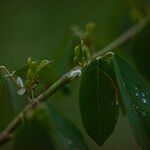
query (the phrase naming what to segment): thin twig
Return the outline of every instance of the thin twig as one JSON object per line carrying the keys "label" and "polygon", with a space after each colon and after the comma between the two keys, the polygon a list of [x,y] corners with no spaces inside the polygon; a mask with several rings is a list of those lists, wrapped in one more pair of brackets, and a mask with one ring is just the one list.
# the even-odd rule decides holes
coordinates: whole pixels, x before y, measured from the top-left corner
{"label": "thin twig", "polygon": [[38,105],[44,101],[49,97],[52,95],[62,87],[73,80],[77,77],[81,75],[81,68],[79,67],[77,67],[73,69],[64,75],[52,85],[48,88],[36,98],[33,102],[28,104],[20,114],[7,126],[0,135],[0,145],[4,144],[5,143],[10,140],[15,129],[23,122],[23,118],[28,111],[35,109]]}
{"label": "thin twig", "polygon": [[115,40],[101,50],[100,50],[94,54],[94,58],[97,57],[104,55],[108,52],[112,51],[119,47],[120,46],[124,43],[126,42],[133,37],[138,33],[146,26],[150,19],[150,15],[147,16],[147,17],[142,20],[138,23],[133,26],[120,36]]}
{"label": "thin twig", "polygon": [[[0,135],[0,145],[4,144],[12,138],[12,134],[23,121],[23,116],[29,111],[35,109],[38,105],[44,101],[46,101],[49,97],[55,93],[61,88],[68,83],[72,81],[81,74],[81,69],[79,68],[75,68],[73,69],[64,75],[52,85],[49,87],[35,99],[35,101],[27,105],[21,113],[6,127]],[[149,16],[148,16],[140,22],[132,27],[118,38],[110,44],[104,48],[105,49],[99,51],[94,54],[94,58],[100,56],[104,55],[108,52],[111,51],[117,47],[124,43],[136,34],[145,27],[148,22],[150,18]]]}

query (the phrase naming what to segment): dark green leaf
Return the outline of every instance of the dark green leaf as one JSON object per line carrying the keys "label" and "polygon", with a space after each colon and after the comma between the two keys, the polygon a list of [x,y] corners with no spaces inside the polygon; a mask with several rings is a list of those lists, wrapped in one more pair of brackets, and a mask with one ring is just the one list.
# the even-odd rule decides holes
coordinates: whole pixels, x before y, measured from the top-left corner
{"label": "dark green leaf", "polygon": [[84,140],[82,136],[82,135],[79,130],[73,123],[68,120],[64,118],[55,110],[51,108],[49,108],[50,116],[50,120],[51,128],[54,134],[53,134],[55,138],[54,138],[57,143],[58,149],[63,150],[87,150],[89,149]]}
{"label": "dark green leaf", "polygon": [[145,149],[149,149],[150,147],[150,138],[149,140],[150,134],[150,93],[148,89],[145,85],[142,79],[141,78],[131,66],[126,62],[123,59],[116,55],[114,55],[112,59],[113,61],[114,66],[118,84],[119,86],[120,92],[122,99],[124,107],[130,122],[135,136],[139,144]]}
{"label": "dark green leaf", "polygon": [[15,144],[14,145],[14,150],[20,150],[20,149],[24,150],[28,147],[26,147],[27,144],[29,149],[44,150],[50,150],[48,149],[55,150],[87,150],[88,148],[80,132],[74,124],[67,120],[62,117],[58,112],[51,108],[48,108],[44,106],[37,108],[35,112],[29,112],[27,115],[28,119],[24,124],[19,130],[17,133],[16,137],[14,140]]}
{"label": "dark green leaf", "polygon": [[115,127],[117,121],[118,115],[118,107],[116,104],[115,88],[113,84],[112,77],[112,71],[110,67],[104,60],[100,59],[101,60],[96,60],[91,63],[87,68],[83,74],[80,87],[80,94],[79,98],[80,102],[80,108],[82,120],[85,128],[88,134],[94,139],[97,144],[101,146],[108,138],[112,133]]}
{"label": "dark green leaf", "polygon": [[55,149],[54,146],[51,135],[50,134],[50,126],[48,120],[48,116],[47,112],[44,111],[46,110],[39,108],[41,109],[38,109],[34,112],[28,112],[27,114],[27,118],[24,123],[19,129],[13,140],[14,145],[13,146],[13,150],[27,150],[25,149],[34,150],[53,150]]}
{"label": "dark green leaf", "polygon": [[[17,93],[18,88],[17,88],[16,84],[9,75],[7,71],[3,68],[2,68],[0,72],[1,76],[0,85],[0,119],[1,121],[0,126],[0,130],[1,130],[17,115],[22,109],[25,105],[25,101],[26,103],[27,101],[24,96],[19,96]],[[5,77],[6,76],[8,77]]]}

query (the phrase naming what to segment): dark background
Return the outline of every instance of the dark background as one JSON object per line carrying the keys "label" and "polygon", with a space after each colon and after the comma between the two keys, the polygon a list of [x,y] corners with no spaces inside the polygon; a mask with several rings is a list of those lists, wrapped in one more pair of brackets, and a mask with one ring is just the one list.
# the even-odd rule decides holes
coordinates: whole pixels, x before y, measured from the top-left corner
{"label": "dark background", "polygon": [[[94,22],[96,26],[94,37],[94,47],[97,51],[104,47],[116,38],[134,24],[136,23],[136,19],[133,19],[133,8],[138,7],[145,16],[145,9],[149,10],[148,0],[142,1],[143,2],[136,5],[129,0],[56,0],[0,0],[0,65],[6,65],[10,70],[14,70],[25,64],[28,57],[30,56],[35,59],[40,60],[44,58],[54,60],[53,67],[58,75],[59,76],[63,74],[68,68],[73,53],[72,40],[73,34],[70,28],[74,25],[77,25],[83,29],[88,22]],[[150,76],[150,63],[149,59],[150,37],[150,29],[148,24],[145,29],[139,33],[136,37],[119,48],[122,51],[118,53],[134,66],[149,83]],[[68,118],[81,128],[82,131],[91,148],[94,150],[99,149],[96,145],[86,134],[82,126],[78,105],[78,86],[75,82],[71,83],[71,95],[65,96],[61,93],[59,93],[51,98],[51,100],[47,102],[52,105],[67,118]],[[118,150],[136,150],[140,149],[137,145],[131,131],[130,127],[126,118],[120,115],[118,124],[114,133],[100,149],[109,150],[113,149]],[[8,143],[3,149],[10,149],[12,143]],[[146,3],[146,7],[142,6]]]}

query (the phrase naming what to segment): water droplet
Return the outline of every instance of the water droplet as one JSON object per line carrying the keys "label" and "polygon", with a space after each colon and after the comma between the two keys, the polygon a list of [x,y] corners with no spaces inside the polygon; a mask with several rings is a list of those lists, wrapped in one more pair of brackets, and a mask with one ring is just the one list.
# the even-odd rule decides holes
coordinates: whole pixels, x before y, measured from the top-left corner
{"label": "water droplet", "polygon": [[148,101],[144,98],[142,98],[143,103],[146,103]]}
{"label": "water droplet", "polygon": [[143,111],[142,114],[143,115],[145,116],[146,115]]}
{"label": "water droplet", "polygon": [[136,85],[135,90],[138,90],[138,87]]}
{"label": "water droplet", "polygon": [[136,116],[138,114],[136,110],[135,113]]}
{"label": "water droplet", "polygon": [[142,97],[145,97],[145,93],[143,92],[141,93]]}
{"label": "water droplet", "polygon": [[72,144],[73,146],[73,143],[70,139],[66,138],[64,140],[66,144],[71,146]]}
{"label": "water droplet", "polygon": [[136,91],[135,96],[139,96],[139,92],[138,94]]}
{"label": "water droplet", "polygon": [[135,116],[135,120],[138,120],[137,116],[136,118]]}

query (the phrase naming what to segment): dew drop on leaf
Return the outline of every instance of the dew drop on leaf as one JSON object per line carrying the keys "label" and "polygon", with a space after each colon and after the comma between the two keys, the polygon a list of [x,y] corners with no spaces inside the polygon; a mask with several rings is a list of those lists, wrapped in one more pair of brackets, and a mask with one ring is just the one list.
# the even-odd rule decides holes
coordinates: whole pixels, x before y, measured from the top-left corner
{"label": "dew drop on leaf", "polygon": [[145,97],[145,93],[143,92],[141,93],[142,97]]}
{"label": "dew drop on leaf", "polygon": [[140,95],[136,92],[135,95],[137,97]]}
{"label": "dew drop on leaf", "polygon": [[138,109],[138,106],[136,106],[136,109]]}
{"label": "dew drop on leaf", "polygon": [[142,98],[143,103],[146,103],[148,101],[144,98]]}
{"label": "dew drop on leaf", "polygon": [[142,114],[144,117],[146,115],[143,111]]}
{"label": "dew drop on leaf", "polygon": [[136,85],[135,90],[138,90],[138,87]]}

